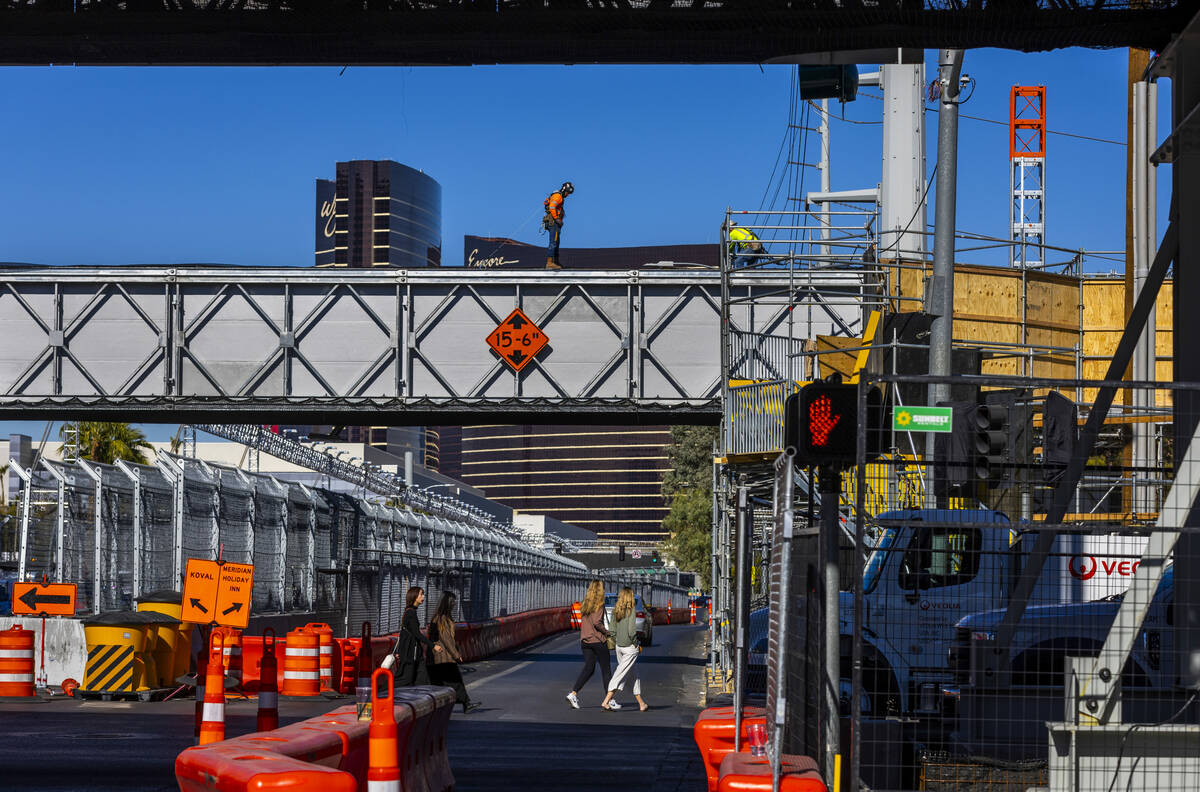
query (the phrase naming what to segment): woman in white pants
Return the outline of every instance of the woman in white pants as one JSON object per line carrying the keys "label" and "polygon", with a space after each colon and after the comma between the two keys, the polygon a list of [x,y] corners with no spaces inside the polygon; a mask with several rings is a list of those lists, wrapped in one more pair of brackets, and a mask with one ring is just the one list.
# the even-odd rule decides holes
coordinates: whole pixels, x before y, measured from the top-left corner
{"label": "woman in white pants", "polygon": [[631,588],[625,586],[619,593],[612,615],[613,626],[612,631],[616,646],[617,666],[610,681],[607,694],[600,707],[605,710],[611,710],[610,704],[616,690],[624,690],[624,684],[630,676],[633,680],[633,691],[642,712],[650,708],[642,698],[640,682],[636,669],[636,664],[641,648],[636,639],[636,627],[634,594]]}

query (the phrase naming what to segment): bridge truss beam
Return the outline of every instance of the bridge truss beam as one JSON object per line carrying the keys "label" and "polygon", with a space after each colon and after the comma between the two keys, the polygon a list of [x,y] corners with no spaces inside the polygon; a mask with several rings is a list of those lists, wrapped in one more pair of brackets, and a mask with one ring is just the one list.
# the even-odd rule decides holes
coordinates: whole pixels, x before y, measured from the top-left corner
{"label": "bridge truss beam", "polygon": [[[460,269],[346,271],[290,268],[68,268],[14,268],[0,271],[0,413],[8,418],[109,419],[199,423],[380,422],[397,425],[445,422],[718,422],[720,415],[720,277],[716,271],[543,272],[479,272]],[[757,272],[735,277],[730,291],[745,302],[731,311],[732,327],[769,334],[787,321],[789,280],[779,273]],[[868,270],[823,270],[803,282],[822,302],[821,319],[810,331],[833,335],[839,326],[859,324],[870,285]],[[517,306],[550,338],[548,348],[517,374],[487,346],[486,337]],[[753,297],[782,293],[785,297],[766,307]]]}

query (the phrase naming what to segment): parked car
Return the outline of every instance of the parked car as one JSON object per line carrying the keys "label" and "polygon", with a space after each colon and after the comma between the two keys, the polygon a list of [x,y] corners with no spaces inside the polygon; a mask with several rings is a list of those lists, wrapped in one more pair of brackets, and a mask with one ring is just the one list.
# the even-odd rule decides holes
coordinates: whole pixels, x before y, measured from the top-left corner
{"label": "parked car", "polygon": [[[653,621],[651,613],[646,607],[640,595],[635,595],[635,628],[640,641],[643,646],[652,646]],[[617,594],[607,594],[605,598],[605,606],[606,624],[612,624],[612,613],[617,600]]]}

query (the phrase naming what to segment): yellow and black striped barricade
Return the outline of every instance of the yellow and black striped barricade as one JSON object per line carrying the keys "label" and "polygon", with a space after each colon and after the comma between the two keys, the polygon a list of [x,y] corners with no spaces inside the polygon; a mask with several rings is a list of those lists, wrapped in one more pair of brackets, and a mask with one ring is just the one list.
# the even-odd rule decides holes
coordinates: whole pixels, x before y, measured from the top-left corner
{"label": "yellow and black striped barricade", "polygon": [[76,693],[88,698],[133,697],[144,683],[146,670],[144,661],[141,657],[146,647],[146,623],[143,614],[132,611],[111,611],[92,616],[83,620],[88,654],[83,682]]}

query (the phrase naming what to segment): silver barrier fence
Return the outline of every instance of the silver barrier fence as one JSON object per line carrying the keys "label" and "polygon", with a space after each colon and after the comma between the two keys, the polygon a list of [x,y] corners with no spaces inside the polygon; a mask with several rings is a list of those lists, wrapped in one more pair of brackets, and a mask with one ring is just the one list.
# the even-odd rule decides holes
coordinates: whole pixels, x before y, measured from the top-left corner
{"label": "silver barrier fence", "polygon": [[[163,454],[151,465],[42,461],[32,470],[10,462],[22,482],[18,511],[18,579],[77,583],[79,613],[131,609],[143,593],[180,587],[187,558],[218,559],[255,564],[252,615],[312,613],[331,624],[348,625],[351,632],[366,618],[377,634],[398,628],[408,585],[427,586],[430,609],[443,589],[457,592],[465,619],[484,619],[536,608],[565,606],[578,599],[591,575],[582,563],[522,542],[509,533],[203,461]],[[610,586],[630,584],[649,602],[665,602],[673,595],[686,602],[686,590],[654,576],[606,572],[597,573]]]}

